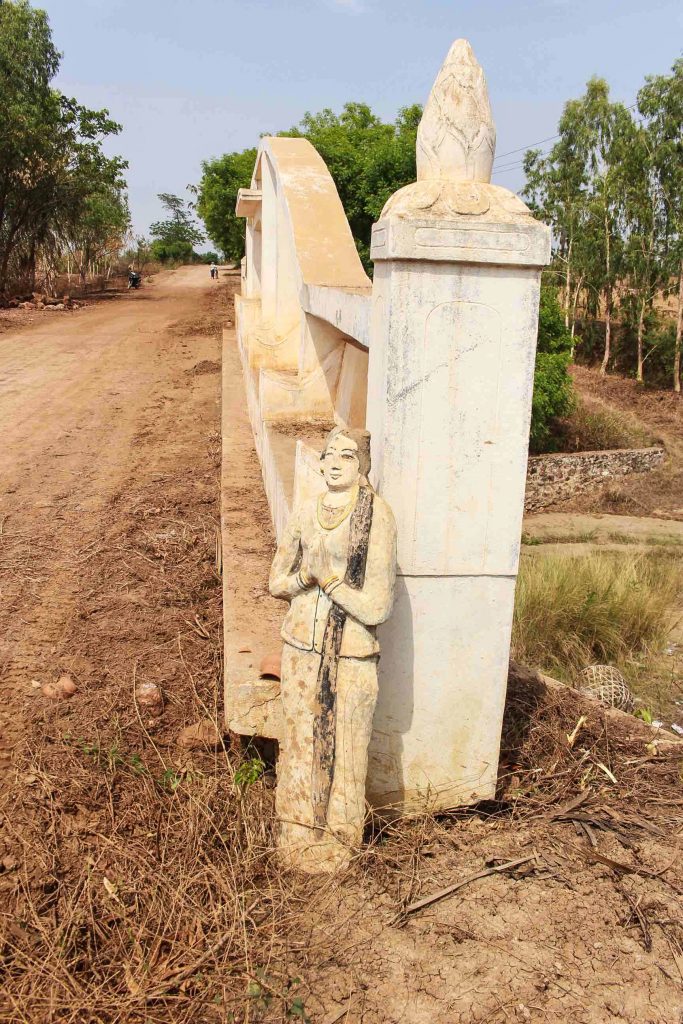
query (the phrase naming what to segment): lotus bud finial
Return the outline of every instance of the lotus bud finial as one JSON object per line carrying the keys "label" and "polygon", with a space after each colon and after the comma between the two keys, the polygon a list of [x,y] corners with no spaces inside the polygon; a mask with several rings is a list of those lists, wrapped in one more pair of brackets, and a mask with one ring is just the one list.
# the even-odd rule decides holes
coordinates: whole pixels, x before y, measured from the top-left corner
{"label": "lotus bud finial", "polygon": [[466,39],[458,39],[453,43],[437,77],[424,110],[417,134],[417,180],[437,180],[489,182],[495,150],[495,131],[484,73]]}

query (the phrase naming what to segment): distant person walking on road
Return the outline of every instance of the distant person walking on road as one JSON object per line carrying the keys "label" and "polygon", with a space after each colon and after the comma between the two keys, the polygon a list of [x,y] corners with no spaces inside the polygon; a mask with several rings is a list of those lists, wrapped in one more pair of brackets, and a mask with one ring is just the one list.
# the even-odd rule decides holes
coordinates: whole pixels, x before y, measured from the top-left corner
{"label": "distant person walking on road", "polygon": [[218,279],[218,268],[216,264],[212,262],[210,269],[211,276],[212,280],[214,279]]}

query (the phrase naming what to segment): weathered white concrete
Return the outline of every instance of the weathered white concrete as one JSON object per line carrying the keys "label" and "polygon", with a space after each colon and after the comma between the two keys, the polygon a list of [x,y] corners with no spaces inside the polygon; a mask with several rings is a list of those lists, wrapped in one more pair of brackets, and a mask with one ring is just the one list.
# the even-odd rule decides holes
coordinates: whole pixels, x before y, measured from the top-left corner
{"label": "weathered white concrete", "polygon": [[[243,265],[242,294],[235,299],[238,338],[243,362],[250,416],[276,530],[280,533],[291,504],[295,443],[284,443],[298,424],[306,437],[312,424],[328,429],[336,423],[364,427],[367,383],[367,345],[371,284],[361,264],[344,212],[329,171],[315,149],[305,139],[263,138],[250,188],[239,190],[236,212],[247,218],[246,255]],[[364,333],[361,346],[349,332]],[[278,427],[286,433],[281,444],[278,438]]]}
{"label": "weathered white concrete", "polygon": [[384,655],[380,667],[380,693],[371,748],[369,793],[375,806],[408,809],[449,807],[494,795],[523,510],[541,267],[549,259],[549,233],[516,197],[487,183],[495,138],[483,77],[468,45],[461,41],[453,45],[426,108],[418,136],[418,181],[392,196],[373,232],[372,256],[375,261],[367,420],[372,437],[373,483],[395,511],[398,533],[397,607],[393,618],[380,631]]}
{"label": "weathered white concrete", "polygon": [[454,807],[493,796],[496,783],[500,733],[505,695],[515,582],[514,576],[413,576],[398,573],[392,617],[378,632],[383,653],[380,662],[380,689],[371,744],[368,774],[368,798],[377,810],[409,812]]}
{"label": "weathered white concrete", "polygon": [[366,348],[369,346],[372,289],[369,285],[363,288],[345,289],[327,286],[309,285],[302,289],[301,296],[302,307],[310,314],[327,322]]}
{"label": "weathered white concrete", "polygon": [[399,529],[399,562],[402,572],[412,574],[459,575],[479,573],[512,574],[516,571],[524,492],[537,322],[539,272],[446,262],[401,261],[379,263],[375,275],[376,296],[388,311],[371,342],[367,422],[372,434],[377,487],[393,506]]}
{"label": "weathered white concrete", "polygon": [[433,179],[463,181],[489,181],[495,152],[495,131],[484,73],[467,41],[459,38],[453,43],[436,79],[426,104],[418,130],[416,151],[418,180]]}

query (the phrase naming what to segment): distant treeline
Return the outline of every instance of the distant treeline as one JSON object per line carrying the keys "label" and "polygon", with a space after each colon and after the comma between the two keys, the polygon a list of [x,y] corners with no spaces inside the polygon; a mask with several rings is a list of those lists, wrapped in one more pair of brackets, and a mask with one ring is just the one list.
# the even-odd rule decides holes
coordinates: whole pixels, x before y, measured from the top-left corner
{"label": "distant treeline", "polygon": [[119,133],[122,127],[110,118],[107,110],[90,110],[50,85],[60,66],[61,56],[54,45],[46,12],[31,7],[27,0],[6,0],[0,4],[0,300],[14,290],[35,288],[37,274],[48,286],[67,265],[84,279],[88,273],[104,273],[120,252],[130,224],[124,173],[127,164],[121,158],[104,156],[102,141]]}
{"label": "distant treeline", "polygon": [[530,149],[523,158],[527,181],[522,193],[536,214],[553,227],[554,257],[551,273],[558,285],[567,328],[576,338],[575,354],[583,359],[599,359],[603,374],[610,368],[659,383],[666,379],[680,392],[681,333],[683,324],[683,59],[676,60],[670,75],[648,76],[631,108],[611,100],[605,80],[592,78],[583,96],[566,104],[559,123],[557,140],[548,153]]}

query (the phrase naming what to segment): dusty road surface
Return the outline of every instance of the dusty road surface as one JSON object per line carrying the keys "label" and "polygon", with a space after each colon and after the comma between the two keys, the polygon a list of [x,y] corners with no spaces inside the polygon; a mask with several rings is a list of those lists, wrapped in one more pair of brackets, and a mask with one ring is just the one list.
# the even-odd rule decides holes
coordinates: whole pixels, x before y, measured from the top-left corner
{"label": "dusty road surface", "polygon": [[[111,672],[116,672],[132,623],[129,611],[145,600],[140,577],[143,554],[126,555],[121,542],[132,523],[166,546],[174,541],[173,526],[164,521],[163,505],[177,492],[191,492],[194,510],[205,508],[203,529],[210,534],[215,520],[216,478],[215,458],[200,465],[212,443],[216,454],[219,417],[219,327],[227,315],[226,283],[212,288],[205,267],[163,273],[141,290],[76,312],[55,313],[32,326],[0,337],[0,615],[0,754],[7,760],[40,696],[38,685],[50,682],[62,669],[72,671],[81,689],[96,689]],[[121,579],[125,561],[132,571]]]}
{"label": "dusty road surface", "polygon": [[[339,880],[285,874],[274,855],[273,774],[255,753],[216,743],[198,750],[178,746],[178,729],[202,718],[221,722],[221,581],[214,564],[220,478],[219,391],[220,329],[232,313],[230,278],[212,288],[205,267],[161,275],[141,292],[72,313],[48,313],[23,330],[0,335],[0,721],[4,759],[0,776],[0,1024],[391,1024],[607,1024],[674,1024],[683,1012],[683,880],[680,748],[655,746],[644,723],[609,719],[602,708],[569,691],[551,692],[528,672],[511,673],[497,801],[435,818],[375,824],[349,871]],[[231,534],[223,572],[246,579],[244,619],[260,620],[267,607],[267,573],[272,551],[268,512],[243,408],[234,334],[227,334],[222,357],[236,384],[226,388],[226,418],[234,410],[231,494],[224,521]],[[79,688],[70,700],[51,702],[41,691],[62,673],[68,673]],[[145,682],[160,688],[164,711],[155,717],[134,695]]]}

